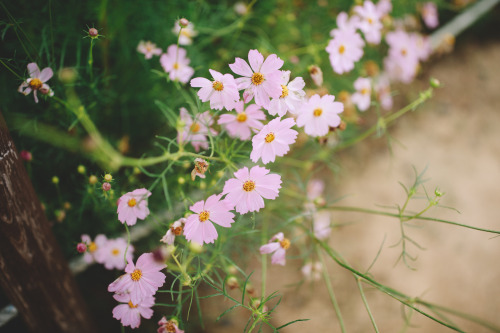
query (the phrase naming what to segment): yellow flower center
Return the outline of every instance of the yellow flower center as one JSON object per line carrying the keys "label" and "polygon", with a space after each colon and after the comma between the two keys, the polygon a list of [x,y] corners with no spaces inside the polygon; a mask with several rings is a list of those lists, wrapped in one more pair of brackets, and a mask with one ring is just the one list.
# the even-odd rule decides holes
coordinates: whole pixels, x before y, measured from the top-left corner
{"label": "yellow flower center", "polygon": [[111,251],[111,252],[113,256],[118,256],[120,252],[119,249],[115,248]]}
{"label": "yellow flower center", "polygon": [[173,66],[173,68],[177,70],[177,68],[178,70],[180,66],[179,65],[176,61]]}
{"label": "yellow flower center", "polygon": [[199,220],[200,222],[204,222],[209,219],[210,215],[211,214],[207,211],[202,211],[199,215]]}
{"label": "yellow flower center", "polygon": [[137,202],[135,198],[131,198],[128,202],[128,206],[131,207],[132,207],[136,206]]}
{"label": "yellow flower center", "polygon": [[243,113],[239,113],[236,118],[237,121],[240,122],[245,122],[247,120],[247,116],[245,112],[241,112]]}
{"label": "yellow flower center", "polygon": [[342,44],[339,48],[338,52],[340,53],[338,54],[343,54],[345,51],[345,46],[343,45]]}
{"label": "yellow flower center", "polygon": [[264,78],[263,74],[259,73],[260,72],[256,72],[252,75],[251,80],[251,82],[255,85],[259,85],[263,83],[264,79]]}
{"label": "yellow flower center", "polygon": [[402,49],[401,51],[401,55],[404,56],[408,55],[407,54],[407,50],[406,49]]}
{"label": "yellow flower center", "polygon": [[89,252],[93,253],[94,252],[97,250],[97,244],[96,246],[95,242],[91,242],[88,246],[88,248]]}
{"label": "yellow flower center", "polygon": [[315,110],[314,108],[313,115],[314,117],[318,117],[322,115],[323,111],[321,108],[316,108]]}
{"label": "yellow flower center", "polygon": [[200,130],[200,126],[199,124],[195,122],[196,123],[194,123],[191,125],[190,130],[192,133],[196,133]]}
{"label": "yellow flower center", "polygon": [[30,82],[29,85],[32,89],[36,90],[41,88],[43,84],[41,80],[37,78],[33,78]]}
{"label": "yellow flower center", "polygon": [[130,308],[137,308],[138,305],[134,305],[130,300],[128,303],[128,304]]}
{"label": "yellow flower center", "polygon": [[136,269],[129,275],[131,275],[131,279],[136,282],[140,280],[142,276],[142,271],[138,269]]}
{"label": "yellow flower center", "polygon": [[369,24],[373,24],[373,19],[372,18],[368,18],[368,22]]}
{"label": "yellow flower center", "polygon": [[224,88],[223,83],[219,81],[214,81],[213,84],[213,89],[217,91],[222,91]]}
{"label": "yellow flower center", "polygon": [[267,134],[265,138],[265,142],[268,143],[272,142],[273,140],[274,142],[275,136],[273,132],[271,132]]}
{"label": "yellow flower center", "polygon": [[171,230],[174,235],[177,236],[181,235],[181,234],[183,230],[182,226],[178,226],[180,227],[171,227]]}
{"label": "yellow flower center", "polygon": [[250,192],[254,190],[255,188],[255,182],[250,180],[246,181],[243,185],[243,190],[247,192]]}
{"label": "yellow flower center", "polygon": [[361,90],[361,94],[365,95],[369,93],[369,89],[365,88],[364,88]]}
{"label": "yellow flower center", "polygon": [[280,97],[280,98],[284,98],[288,96],[289,92],[288,87],[284,85],[281,85],[282,89],[282,93]]}
{"label": "yellow flower center", "polygon": [[290,247],[291,243],[288,239],[287,240],[286,238],[281,241],[280,240],[280,245],[283,249],[287,250]]}

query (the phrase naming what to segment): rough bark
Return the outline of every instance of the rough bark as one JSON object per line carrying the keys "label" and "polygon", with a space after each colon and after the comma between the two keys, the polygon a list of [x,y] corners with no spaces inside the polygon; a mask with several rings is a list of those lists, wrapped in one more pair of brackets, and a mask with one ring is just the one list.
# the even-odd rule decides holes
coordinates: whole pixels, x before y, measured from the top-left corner
{"label": "rough bark", "polygon": [[6,294],[22,316],[28,328],[34,332],[95,332],[93,324],[88,315],[84,301],[53,234],[27,173],[8,131],[5,121],[0,112],[0,285]]}

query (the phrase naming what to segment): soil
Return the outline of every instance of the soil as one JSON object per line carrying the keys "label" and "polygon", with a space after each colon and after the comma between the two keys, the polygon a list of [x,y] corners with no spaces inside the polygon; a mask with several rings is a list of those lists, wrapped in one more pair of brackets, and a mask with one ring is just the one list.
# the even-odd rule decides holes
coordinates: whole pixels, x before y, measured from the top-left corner
{"label": "soil", "polygon": [[[417,97],[417,91],[426,89],[429,77],[437,77],[442,83],[444,88],[435,91],[435,96],[418,110],[397,121],[397,125],[389,130],[393,149],[388,149],[384,139],[370,139],[342,154],[340,164],[342,168],[338,177],[329,181],[329,197],[347,196],[340,204],[381,210],[381,206],[403,204],[404,192],[398,182],[409,185],[414,179],[413,167],[420,172],[427,167],[425,188],[431,196],[437,186],[444,194],[440,204],[458,209],[460,213],[444,208],[433,208],[426,215],[482,228],[500,230],[499,210],[500,194],[500,60],[500,40],[484,43],[471,40],[461,45],[451,54],[426,64],[426,71],[411,87],[412,93],[403,92],[398,97],[400,105]],[[415,270],[409,269],[401,262],[396,263],[401,251],[401,244],[391,248],[401,237],[399,221],[393,218],[356,213],[332,212],[334,222],[339,225],[332,233],[330,245],[352,265],[363,272],[369,267],[381,246],[382,250],[370,272],[375,280],[411,296],[416,297],[482,318],[500,327],[499,311],[500,307],[500,268],[497,264],[497,255],[500,251],[500,239],[491,234],[430,221],[412,223],[416,228],[405,228],[407,234],[426,249],[422,251],[409,243],[408,252],[419,258],[410,264]],[[288,286],[301,281],[300,260],[290,259],[285,267],[269,267],[268,291],[279,290],[283,298],[272,320],[276,326],[300,318],[307,318],[311,320],[293,324],[279,332],[340,332],[339,324],[323,281],[303,284],[300,288]],[[401,303],[365,284],[365,294],[380,332],[447,332],[452,331],[417,313],[412,313],[410,326],[406,327]],[[340,307],[347,332],[374,332],[354,278],[350,273],[330,260],[327,266]],[[206,332],[241,332],[246,323],[248,312],[236,311],[225,316],[218,324],[207,327]],[[219,299],[205,302],[206,324],[233,304]],[[466,332],[491,332],[485,328],[453,316],[449,317]],[[417,200],[409,207],[415,210],[426,205],[426,200]],[[252,269],[255,277],[260,276],[259,265],[257,260]]]}

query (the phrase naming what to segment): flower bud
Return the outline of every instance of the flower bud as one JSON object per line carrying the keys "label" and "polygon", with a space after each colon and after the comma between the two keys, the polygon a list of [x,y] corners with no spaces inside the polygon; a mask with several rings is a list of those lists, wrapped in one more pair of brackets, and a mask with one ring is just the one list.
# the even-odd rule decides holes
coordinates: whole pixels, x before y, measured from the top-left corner
{"label": "flower bud", "polygon": [[93,185],[97,183],[98,180],[96,176],[95,175],[91,175],[89,178],[89,184]]}
{"label": "flower bud", "polygon": [[70,210],[71,208],[71,203],[66,201],[65,203],[64,201],[63,208],[66,210]]}
{"label": "flower bud", "polygon": [[82,243],[78,243],[76,248],[79,253],[83,253],[86,252],[87,248],[86,244]]}
{"label": "flower bud", "polygon": [[77,168],[78,173],[83,174],[85,174],[86,170],[85,166],[81,165],[80,164]]}
{"label": "flower bud", "polygon": [[98,36],[98,30],[94,28],[90,28],[88,31],[89,36],[93,38],[99,37]]}
{"label": "flower bud", "polygon": [[107,182],[106,182],[102,184],[102,187],[103,191],[107,191],[106,192],[110,190],[111,190],[111,184]]}
{"label": "flower bud", "polygon": [[181,176],[181,177],[178,178],[178,182],[181,186],[182,185],[186,182],[185,178]]}
{"label": "flower bud", "polygon": [[104,180],[107,182],[111,182],[113,178],[111,174],[105,174],[104,176]]}
{"label": "flower bud", "polygon": [[431,78],[429,84],[430,82],[431,87],[436,88],[440,88],[441,86],[441,84],[439,80],[435,78]]}
{"label": "flower bud", "polygon": [[179,25],[183,28],[185,28],[189,25],[189,21],[185,18],[181,18],[179,21]]}
{"label": "flower bud", "polygon": [[239,287],[238,279],[234,276],[230,276],[226,281],[227,286],[231,289],[231,290]]}
{"label": "flower bud", "polygon": [[56,176],[52,177],[52,180],[51,180],[53,184],[58,184],[59,182],[59,178]]}
{"label": "flower bud", "polygon": [[23,149],[20,153],[20,155],[21,159],[27,162],[30,162],[32,160],[32,156],[31,152],[24,150]]}
{"label": "flower bud", "polygon": [[63,220],[64,220],[66,216],[66,212],[63,210],[56,210],[55,213],[55,215],[57,222],[63,222]]}
{"label": "flower bud", "polygon": [[203,252],[203,246],[195,242],[189,242],[189,249],[194,253],[198,254]]}
{"label": "flower bud", "polygon": [[78,74],[75,68],[67,67],[61,69],[58,74],[58,77],[61,82],[65,84],[70,84],[75,82],[77,78]]}

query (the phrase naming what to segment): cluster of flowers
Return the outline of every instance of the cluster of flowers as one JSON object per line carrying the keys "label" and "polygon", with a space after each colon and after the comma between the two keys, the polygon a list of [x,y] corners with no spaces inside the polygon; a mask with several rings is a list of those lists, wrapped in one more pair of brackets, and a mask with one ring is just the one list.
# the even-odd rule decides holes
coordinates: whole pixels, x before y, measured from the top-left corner
{"label": "cluster of flowers", "polygon": [[[155,44],[149,41],[140,41],[137,51],[145,55],[145,59],[151,59],[153,55],[160,56],[160,63],[163,68],[169,75],[170,80],[174,81],[177,80],[182,83],[187,83],[194,73],[193,68],[189,66],[191,60],[186,57],[186,50],[174,44],[169,46],[165,53]],[[192,44],[192,38],[198,34],[191,22],[183,18],[184,19],[177,20],[172,31],[174,34],[178,35],[178,43],[181,45],[188,45]]]}
{"label": "cluster of flowers", "polygon": [[[352,96],[352,101],[360,111],[368,110],[371,100],[372,84],[383,109],[391,109],[393,104],[390,92],[390,81],[409,83],[415,78],[420,61],[425,61],[432,52],[427,38],[416,32],[408,33],[402,28],[403,24],[395,24],[397,30],[385,33],[385,40],[389,46],[388,56],[384,60],[384,72],[377,77],[373,83],[371,78],[360,77],[354,83],[355,92]],[[337,28],[329,32],[332,38],[326,48],[332,66],[335,73],[340,74],[347,73],[354,69],[355,63],[361,59],[364,53],[365,42],[377,45],[381,43],[383,28],[382,19],[390,13],[392,9],[391,0],[381,0],[375,5],[371,0],[365,0],[362,5],[355,6],[351,18],[346,12],[341,12],[337,17]],[[434,3],[425,3],[422,8],[423,19],[427,26],[434,28],[438,25],[437,10]],[[364,40],[358,31],[363,32]]]}
{"label": "cluster of flowers", "polygon": [[130,245],[127,250],[127,242],[124,238],[108,239],[105,235],[101,234],[97,235],[93,241],[89,235],[85,234],[81,236],[81,242],[77,246],[78,252],[83,253],[85,262],[90,263],[96,262],[104,265],[105,268],[110,270],[115,269],[123,270],[126,264],[124,259],[126,254],[127,262],[133,259],[134,246]]}

